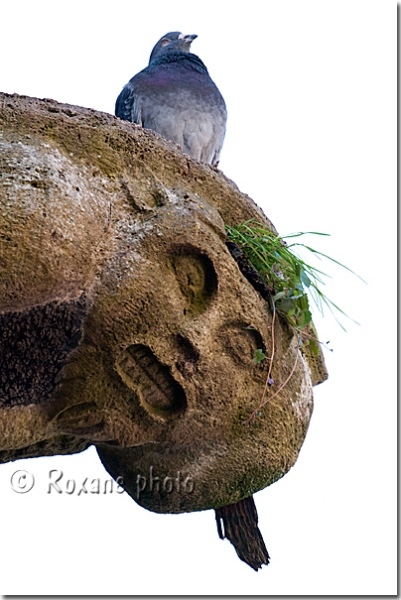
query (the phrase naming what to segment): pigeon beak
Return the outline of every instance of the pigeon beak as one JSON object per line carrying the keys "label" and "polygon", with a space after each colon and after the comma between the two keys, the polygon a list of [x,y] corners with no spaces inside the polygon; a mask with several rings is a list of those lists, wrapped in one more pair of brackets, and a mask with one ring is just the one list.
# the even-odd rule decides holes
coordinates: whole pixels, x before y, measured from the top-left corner
{"label": "pigeon beak", "polygon": [[196,34],[190,34],[188,35],[180,34],[178,38],[178,39],[182,39],[189,43],[193,43],[191,42],[196,39],[199,36]]}

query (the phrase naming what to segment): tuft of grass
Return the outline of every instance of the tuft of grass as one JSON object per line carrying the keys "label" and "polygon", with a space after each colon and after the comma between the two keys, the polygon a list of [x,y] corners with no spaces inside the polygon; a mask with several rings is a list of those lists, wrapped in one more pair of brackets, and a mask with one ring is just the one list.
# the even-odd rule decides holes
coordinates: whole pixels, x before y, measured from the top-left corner
{"label": "tuft of grass", "polygon": [[[263,394],[256,408],[245,422],[248,426],[261,412],[262,407],[285,387],[295,371],[298,358],[298,352],[290,373],[285,381],[274,386],[274,381],[271,377],[275,353],[274,326],[276,313],[284,317],[296,333],[298,346],[307,345],[316,356],[319,352],[319,341],[312,322],[312,314],[310,308],[310,299],[323,315],[324,308],[328,308],[344,331],[345,329],[337,317],[337,313],[354,321],[322,292],[321,287],[324,283],[324,277],[331,277],[304,260],[296,253],[297,249],[307,250],[315,256],[329,260],[344,268],[359,277],[356,273],[338,261],[298,241],[301,236],[308,234],[323,236],[330,235],[318,232],[300,232],[281,237],[273,233],[263,224],[251,219],[235,227],[226,226],[228,239],[239,247],[250,263],[263,279],[268,290],[273,315],[271,328],[272,332],[272,347],[269,359],[260,348],[256,350],[253,360],[257,365],[267,358],[269,365]],[[305,331],[306,325],[311,325],[314,334]],[[268,393],[273,386],[273,394]]]}
{"label": "tuft of grass", "polygon": [[[323,315],[325,308],[329,309],[340,326],[345,330],[337,315],[344,316],[357,323],[322,292],[321,287],[324,283],[324,277],[331,277],[304,260],[296,253],[297,249],[306,250],[319,258],[331,261],[356,275],[353,271],[338,261],[309,246],[298,241],[301,236],[309,234],[320,236],[330,235],[318,232],[299,232],[284,236],[278,236],[272,232],[263,224],[251,219],[235,227],[226,225],[228,239],[238,245],[247,259],[264,280],[269,290],[272,304],[277,313],[284,317],[293,328],[299,333],[306,325],[311,324],[312,318],[310,299]],[[310,349],[316,354],[318,353],[317,339],[309,338]]]}

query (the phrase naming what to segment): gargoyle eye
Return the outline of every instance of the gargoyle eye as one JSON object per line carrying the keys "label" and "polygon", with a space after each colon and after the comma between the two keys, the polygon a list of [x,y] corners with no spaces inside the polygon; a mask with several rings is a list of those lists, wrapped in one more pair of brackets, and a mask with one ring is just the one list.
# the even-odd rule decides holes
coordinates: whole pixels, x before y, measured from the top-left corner
{"label": "gargoyle eye", "polygon": [[171,41],[167,38],[165,38],[161,40],[161,46],[165,46],[169,44],[170,42]]}

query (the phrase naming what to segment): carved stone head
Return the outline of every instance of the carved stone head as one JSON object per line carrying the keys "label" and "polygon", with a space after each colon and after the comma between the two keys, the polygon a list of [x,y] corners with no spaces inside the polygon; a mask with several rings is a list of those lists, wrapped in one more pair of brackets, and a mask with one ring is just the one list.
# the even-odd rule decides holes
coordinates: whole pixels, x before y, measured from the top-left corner
{"label": "carved stone head", "polygon": [[312,384],[324,380],[322,362],[317,370],[300,352],[288,325],[277,317],[274,326],[275,357],[272,374],[276,391],[292,375],[284,388],[267,403],[253,421],[245,423],[259,403],[266,384],[267,364],[252,361],[257,348],[269,356],[272,351],[272,315],[267,302],[243,275],[227,248],[224,223],[236,224],[253,216],[270,224],[258,208],[220,174],[187,158],[158,136],[99,113],[44,101],[5,96],[11,110],[2,113],[4,135],[0,140],[0,158],[4,185],[0,186],[1,229],[8,232],[2,243],[3,284],[0,290],[3,363],[0,407],[1,461],[22,457],[75,452],[94,443],[105,467],[140,505],[157,512],[181,512],[217,508],[240,501],[282,477],[296,461],[312,413]]}

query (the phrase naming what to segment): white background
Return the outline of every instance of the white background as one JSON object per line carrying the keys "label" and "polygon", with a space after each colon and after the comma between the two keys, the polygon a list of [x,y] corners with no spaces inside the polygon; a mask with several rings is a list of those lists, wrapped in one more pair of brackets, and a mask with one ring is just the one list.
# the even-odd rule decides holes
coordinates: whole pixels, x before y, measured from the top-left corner
{"label": "white background", "polygon": [[[330,316],[314,316],[322,341],[329,341],[334,353],[325,353],[331,379],[315,389],[315,409],[306,441],[296,465],[281,481],[255,495],[263,535],[273,561],[257,573],[238,560],[231,544],[218,540],[213,511],[173,516],[148,513],[126,495],[46,494],[49,469],[62,469],[65,479],[108,478],[93,449],[76,456],[33,459],[0,466],[1,592],[9,594],[160,594],[367,595],[396,593],[396,389],[396,2],[389,0],[197,1],[39,1],[1,0],[0,5],[0,90],[61,101],[113,113],[115,98],[129,78],[146,66],[153,46],[165,32],[178,30],[199,35],[192,48],[204,61],[225,98],[230,118],[220,168],[260,205],[282,234],[303,230],[327,232],[332,237],[310,239],[310,244],[356,270],[369,284],[328,263],[321,266],[334,277],[326,286],[326,293],[361,324],[346,323],[345,334]],[[30,493],[20,496],[10,489],[10,476],[17,468],[32,471],[37,483]]]}

